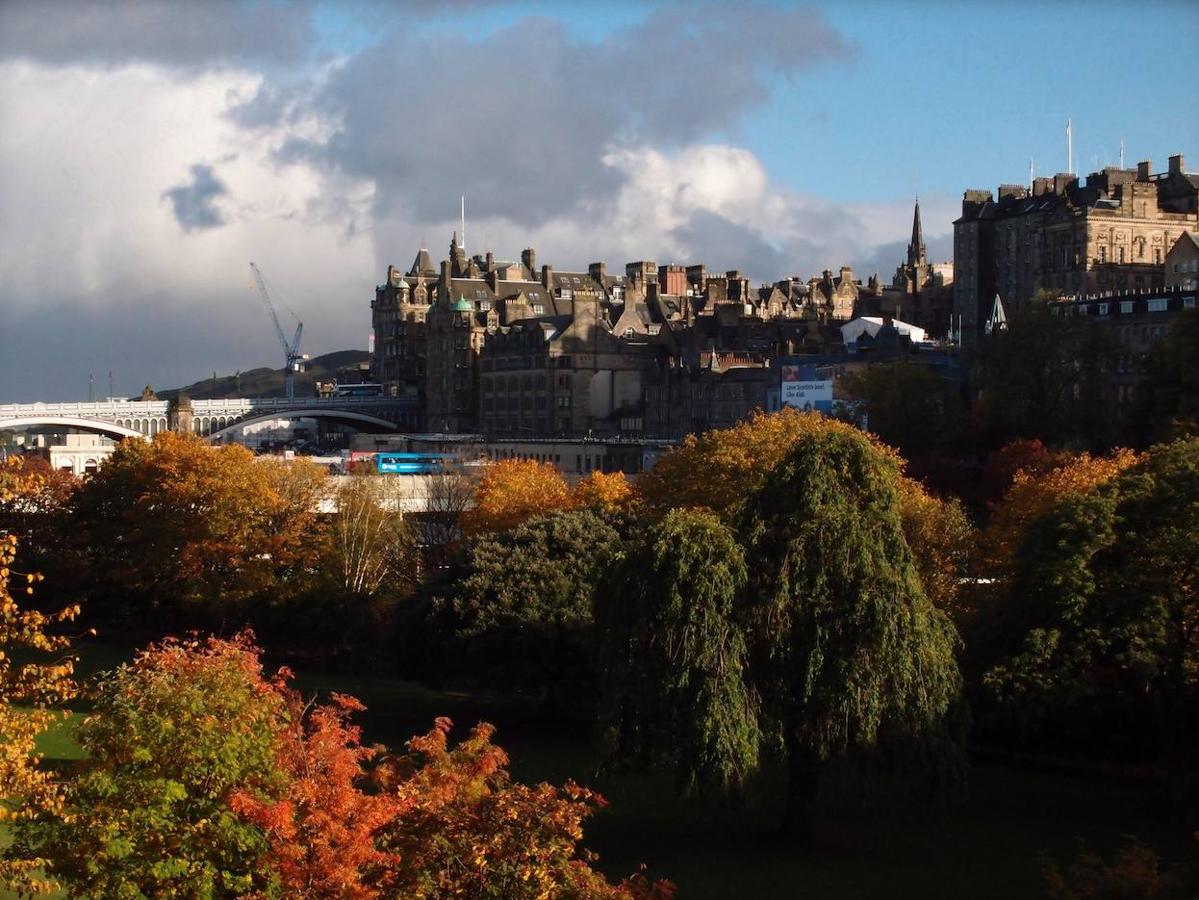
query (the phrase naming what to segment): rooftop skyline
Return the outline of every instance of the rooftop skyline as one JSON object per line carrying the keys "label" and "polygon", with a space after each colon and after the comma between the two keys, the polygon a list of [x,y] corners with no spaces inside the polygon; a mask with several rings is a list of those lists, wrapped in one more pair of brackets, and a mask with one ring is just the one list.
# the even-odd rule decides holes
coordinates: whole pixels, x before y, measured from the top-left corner
{"label": "rooftop skyline", "polygon": [[[598,259],[615,268],[640,258],[740,269],[757,281],[851,265],[859,275],[889,275],[905,255],[918,194],[930,260],[946,259],[963,189],[1027,182],[1031,160],[1040,176],[1066,170],[1065,122],[1072,119],[1075,168],[1081,175],[1105,165],[1151,159],[1157,172],[1175,152],[1199,165],[1199,130],[1186,49],[1199,45],[1199,8],[1185,2],[1148,4],[1131,17],[1106,4],[774,4],[687,6],[608,2],[576,14],[547,3],[155,3],[16,2],[0,5],[0,247],[0,402],[86,398],[88,372],[123,395],[281,361],[274,331],[252,284],[247,261],[258,261],[272,290],[304,319],[304,352],[367,347],[370,299],[389,262],[406,269],[421,243],[442,258],[466,194],[467,250],[515,259],[526,245],[557,267],[579,269]],[[1125,27],[1153,33],[1133,42],[1134,56],[1111,57]]]}

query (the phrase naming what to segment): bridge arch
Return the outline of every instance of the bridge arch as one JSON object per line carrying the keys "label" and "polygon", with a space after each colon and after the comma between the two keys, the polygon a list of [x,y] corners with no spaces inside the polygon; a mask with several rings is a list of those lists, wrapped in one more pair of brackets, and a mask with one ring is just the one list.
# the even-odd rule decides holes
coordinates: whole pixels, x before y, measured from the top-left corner
{"label": "bridge arch", "polygon": [[92,419],[52,415],[33,415],[13,418],[0,418],[0,430],[48,426],[60,426],[99,434],[118,439],[130,437],[143,438],[148,437],[139,431],[121,424]]}
{"label": "bridge arch", "polygon": [[206,436],[209,441],[219,441],[236,429],[249,425],[276,420],[288,420],[302,418],[322,418],[336,420],[352,424],[367,425],[393,432],[397,427],[395,423],[375,416],[347,410],[325,409],[303,407],[289,410],[274,410],[240,419],[229,419],[228,423]]}

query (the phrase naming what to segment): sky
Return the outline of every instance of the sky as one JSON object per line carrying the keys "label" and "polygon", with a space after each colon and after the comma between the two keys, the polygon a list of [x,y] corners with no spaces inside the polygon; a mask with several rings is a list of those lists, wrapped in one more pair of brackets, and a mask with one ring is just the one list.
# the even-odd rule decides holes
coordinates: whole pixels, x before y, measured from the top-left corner
{"label": "sky", "polygon": [[265,365],[279,368],[283,351],[253,283],[248,262],[259,264],[289,333],[301,318],[307,354],[367,347],[373,291],[391,263],[407,269],[422,243],[442,259],[466,194],[466,250],[514,260],[527,245],[560,270],[603,260],[615,271],[634,259],[740,269],[758,282],[852,265],[858,276],[890,275],[904,254],[917,196],[931,257],[948,260],[961,193],[1067,169],[1065,123],[1072,120],[1076,171],[1118,163],[1122,141],[1127,165],[1184,153],[1189,171],[1199,169],[1199,92],[1192,50],[1199,45],[1199,3],[958,2],[697,3],[314,0],[96,0],[1,0],[0,5],[0,402],[87,400],[91,374],[96,396],[129,395]]}

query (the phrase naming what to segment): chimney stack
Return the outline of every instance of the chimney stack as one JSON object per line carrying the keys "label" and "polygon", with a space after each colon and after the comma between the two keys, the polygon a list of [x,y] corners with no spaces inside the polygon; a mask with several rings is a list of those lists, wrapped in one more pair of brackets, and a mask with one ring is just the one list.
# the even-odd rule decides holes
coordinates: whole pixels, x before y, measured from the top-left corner
{"label": "chimney stack", "polygon": [[521,254],[521,260],[523,265],[528,269],[531,278],[536,279],[536,256],[534,248],[530,247],[523,250]]}
{"label": "chimney stack", "polygon": [[1170,175],[1179,175],[1183,174],[1184,168],[1184,159],[1181,153],[1169,157],[1169,164],[1168,171]]}
{"label": "chimney stack", "polygon": [[1137,181],[1146,182],[1150,179],[1152,164],[1150,160],[1139,161],[1137,165]]}
{"label": "chimney stack", "polygon": [[546,289],[552,291],[552,266],[547,264],[546,264],[541,267],[541,282]]}

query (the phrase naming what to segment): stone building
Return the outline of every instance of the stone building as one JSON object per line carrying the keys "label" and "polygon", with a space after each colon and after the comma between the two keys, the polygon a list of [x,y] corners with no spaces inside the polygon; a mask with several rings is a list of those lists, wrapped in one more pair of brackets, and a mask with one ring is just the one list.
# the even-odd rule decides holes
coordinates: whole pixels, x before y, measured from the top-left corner
{"label": "stone building", "polygon": [[998,294],[1010,313],[1018,310],[1042,289],[1062,296],[1150,289],[1162,286],[1165,255],[1184,231],[1195,230],[1199,220],[1199,175],[1185,172],[1182,155],[1171,156],[1166,173],[1152,174],[1150,161],[1140,162],[1135,170],[1109,167],[1087,176],[1082,184],[1072,173],[1034,179],[1030,189],[1019,185],[1000,185],[997,200],[989,191],[971,190],[964,192],[961,217],[954,222],[954,314],[960,316],[963,344],[969,346],[977,340],[983,322]]}
{"label": "stone building", "polygon": [[1164,282],[1168,289],[1174,288],[1194,291],[1199,285],[1199,233],[1188,231],[1182,234],[1166,255],[1164,269]]}
{"label": "stone building", "polygon": [[1153,346],[1165,340],[1179,313],[1196,309],[1196,288],[1171,287],[1154,290],[1069,297],[1054,302],[1049,308],[1054,315],[1086,317],[1088,322],[1109,330],[1115,350],[1113,364],[1100,369],[1104,380],[1106,405],[1113,421],[1123,419],[1134,400],[1136,388],[1143,378],[1145,359]]}
{"label": "stone building", "polygon": [[863,312],[859,315],[885,315],[921,326],[931,336],[942,338],[950,333],[953,302],[953,263],[930,263],[923,237],[919,201],[914,208],[912,235],[907,250],[906,259],[896,268],[890,287],[883,288],[880,307],[877,311]]}

